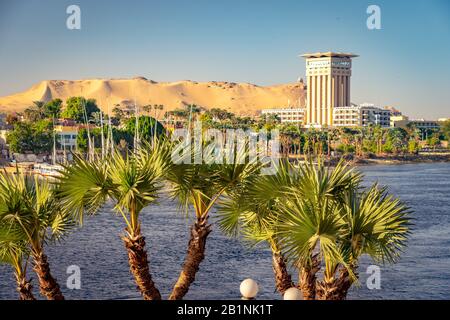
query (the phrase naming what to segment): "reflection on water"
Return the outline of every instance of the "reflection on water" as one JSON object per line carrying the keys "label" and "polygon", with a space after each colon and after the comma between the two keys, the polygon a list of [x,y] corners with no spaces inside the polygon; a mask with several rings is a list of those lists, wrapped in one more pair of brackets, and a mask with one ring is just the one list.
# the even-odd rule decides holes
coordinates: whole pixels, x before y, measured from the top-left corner
{"label": "reflection on water", "polygon": [[[361,286],[350,291],[350,299],[450,299],[450,199],[450,164],[441,164],[410,164],[394,166],[380,166],[360,167],[366,176],[366,184],[378,181],[389,186],[391,192],[401,197],[414,211],[414,229],[409,245],[398,264],[382,268],[381,290],[368,290],[365,286],[366,268],[371,262],[367,259],[363,260],[360,271]],[[59,281],[67,299],[138,299],[139,295],[129,272],[125,250],[119,236],[124,227],[119,217],[111,215],[111,207],[106,207],[100,215],[86,220],[84,227],[70,236],[61,244],[47,248],[52,270]],[[275,291],[269,250],[263,248],[253,249],[243,247],[239,241],[226,239],[216,228],[210,235],[205,260],[186,299],[230,299],[239,298],[239,282],[248,277],[256,279],[260,285],[260,298],[279,298]],[[166,297],[177,277],[185,253],[189,223],[184,215],[177,212],[177,206],[169,200],[162,199],[159,206],[148,207],[142,215],[143,231],[146,236],[152,272],[156,283]],[[0,265],[0,299],[16,299],[15,286],[10,268]],[[65,285],[67,277],[66,268],[73,264],[81,266],[82,288],[78,290],[68,290]],[[38,291],[36,279],[33,279],[36,296]]]}

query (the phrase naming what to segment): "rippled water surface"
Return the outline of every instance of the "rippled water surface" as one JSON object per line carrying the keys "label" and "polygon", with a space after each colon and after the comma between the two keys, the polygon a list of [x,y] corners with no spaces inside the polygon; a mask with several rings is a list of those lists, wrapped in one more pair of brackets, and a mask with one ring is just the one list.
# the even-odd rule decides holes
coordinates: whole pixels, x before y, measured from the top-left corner
{"label": "rippled water surface", "polygon": [[[350,299],[450,299],[450,164],[438,164],[414,164],[360,167],[366,176],[366,184],[377,181],[390,187],[391,192],[402,198],[414,211],[414,229],[409,245],[398,264],[381,268],[381,290],[370,290],[365,287],[366,268],[371,262],[365,258],[360,268],[361,286],[351,290]],[[111,214],[111,207],[106,207],[100,215],[87,220],[84,227],[70,235],[62,244],[46,247],[53,273],[61,283],[66,299],[135,299],[140,298],[128,269],[126,253],[119,236],[123,231],[124,226],[120,218]],[[239,282],[250,276],[260,283],[260,299],[280,298],[275,294],[270,252],[266,248],[249,249],[242,246],[239,241],[227,239],[215,228],[208,240],[206,258],[186,299],[230,299],[239,298]],[[189,220],[177,211],[177,206],[169,200],[162,199],[159,206],[148,207],[142,215],[143,229],[147,241],[151,268],[156,284],[166,297],[177,277],[184,256],[188,238]],[[10,267],[0,266],[0,299],[16,299],[15,285]],[[65,285],[67,277],[66,268],[70,265],[81,266],[82,286],[80,290],[68,290]],[[36,278],[32,280],[37,294]]]}

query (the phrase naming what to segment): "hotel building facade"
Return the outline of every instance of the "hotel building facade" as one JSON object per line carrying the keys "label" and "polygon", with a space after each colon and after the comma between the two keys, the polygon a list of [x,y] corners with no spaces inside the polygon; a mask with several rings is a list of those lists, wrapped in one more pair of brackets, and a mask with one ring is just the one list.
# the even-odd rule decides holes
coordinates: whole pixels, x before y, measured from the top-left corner
{"label": "hotel building facade", "polygon": [[411,120],[408,122],[418,129],[425,130],[436,130],[440,129],[440,125],[438,121],[427,120],[423,119],[413,119],[415,120]]}
{"label": "hotel building facade", "polygon": [[266,115],[273,114],[277,115],[282,123],[301,123],[307,128],[346,127],[363,127],[371,125],[384,127],[388,127],[392,126],[391,116],[397,121],[396,117],[401,116],[401,112],[394,108],[383,108],[367,103],[356,105],[351,103],[351,91],[352,59],[358,55],[347,53],[325,52],[319,52],[317,53],[310,53],[302,55],[306,60],[307,93],[306,104],[306,108],[290,108],[268,109],[262,110],[262,115]]}
{"label": "hotel building facade", "polygon": [[306,60],[307,94],[306,119],[305,124],[310,127],[329,127],[333,126],[334,117],[333,114],[335,108],[342,107],[350,107],[351,87],[350,79],[351,75],[352,59],[358,55],[346,53],[324,52],[317,53],[310,53],[302,55]]}
{"label": "hotel building facade", "polygon": [[279,117],[281,123],[298,123],[302,124],[304,123],[305,113],[305,108],[275,108],[271,109],[264,109],[261,111],[262,115],[275,115]]}
{"label": "hotel building facade", "polygon": [[341,107],[334,108],[333,113],[333,127],[366,127],[370,125],[378,126],[383,127],[390,127],[391,123],[390,119],[392,111],[378,107],[372,104],[364,103],[364,104]]}

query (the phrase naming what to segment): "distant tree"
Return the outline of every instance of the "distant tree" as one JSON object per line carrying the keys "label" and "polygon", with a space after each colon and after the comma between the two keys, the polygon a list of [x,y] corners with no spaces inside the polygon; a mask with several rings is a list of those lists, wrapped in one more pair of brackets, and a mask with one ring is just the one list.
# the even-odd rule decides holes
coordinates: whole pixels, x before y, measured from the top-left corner
{"label": "distant tree", "polygon": [[6,124],[11,125],[13,125],[19,121],[19,119],[17,115],[18,114],[12,113],[8,113],[6,116],[5,120]]}
{"label": "distant tree", "polygon": [[450,120],[448,120],[444,122],[442,126],[442,129],[441,129],[447,140],[450,140]]}
{"label": "distant tree", "polygon": [[[134,134],[129,133],[126,128],[122,129],[113,126],[112,129],[113,141],[115,145],[119,145],[123,139],[127,145],[132,145],[133,143]],[[88,147],[88,139],[87,130],[84,128],[79,128],[77,136],[77,148],[82,151],[87,151]],[[90,130],[90,134],[91,138],[94,142],[94,148],[101,148],[101,128],[95,128]],[[104,131],[104,138],[108,135],[109,128],[106,124],[103,129]]]}
{"label": "distant tree", "polygon": [[102,115],[100,111],[96,111],[98,112],[92,112],[91,115],[90,119],[88,119],[88,120],[96,125],[101,125],[101,123]]}
{"label": "distant tree", "polygon": [[114,117],[120,120],[121,119],[124,117],[124,113],[122,109],[121,110],[120,105],[116,105],[113,109],[112,112]]}
{"label": "distant tree", "polygon": [[71,97],[66,100],[66,104],[65,108],[62,113],[62,117],[72,119],[78,122],[84,122],[85,120],[84,108],[86,109],[87,119],[91,118],[92,113],[100,111],[96,103],[96,99],[87,99],[87,100],[83,97]]}
{"label": "distant tree", "polygon": [[215,121],[232,120],[230,119],[234,118],[234,114],[223,109],[217,108],[213,108],[207,112],[212,116]]}
{"label": "distant tree", "polygon": [[155,119],[159,121],[161,113],[164,109],[164,105],[160,104],[159,105],[155,104],[154,106],[155,114]]}
{"label": "distant tree", "polygon": [[[150,141],[153,136],[155,131],[158,136],[164,133],[164,128],[161,123],[157,121],[153,118],[148,116],[140,116],[138,121],[139,131],[139,135],[142,140]],[[136,129],[136,118],[132,117],[125,122],[125,126],[126,130],[129,134],[134,136]]]}
{"label": "distant tree", "polygon": [[388,145],[386,149],[386,152],[390,152],[399,153],[405,150],[406,150],[407,144],[407,139],[408,135],[406,131],[404,129],[400,128],[394,128],[389,130],[387,138],[387,143]]}
{"label": "distant tree", "polygon": [[23,153],[28,152],[32,152],[36,154],[47,152],[50,152],[53,144],[53,129],[51,121],[46,120],[42,120],[31,124],[22,122],[18,122],[14,125],[14,129],[7,135],[7,141],[12,152]]}
{"label": "distant tree", "polygon": [[87,151],[88,147],[87,130],[84,128],[80,128],[78,131],[76,141],[78,150]]}
{"label": "distant tree", "polygon": [[150,115],[152,109],[152,105],[148,104],[150,105],[144,105],[142,108],[143,111],[147,113],[147,115]]}
{"label": "distant tree", "polygon": [[13,130],[7,134],[7,140],[9,147],[12,152],[19,153],[23,153],[32,149],[33,131],[30,125],[21,122],[17,122],[14,126]]}
{"label": "distant tree", "polygon": [[39,153],[46,153],[51,151],[53,144],[53,125],[51,121],[47,120],[43,120],[36,123],[32,126],[34,132],[33,143],[33,152],[38,154]]}
{"label": "distant tree", "polygon": [[187,105],[186,104],[185,109],[189,115],[189,113],[192,113],[193,115],[197,115],[200,114],[203,109],[203,108],[194,104],[190,104],[192,105]]}
{"label": "distant tree", "polygon": [[410,139],[408,143],[408,152],[412,154],[418,154],[420,147],[418,141],[414,139]]}
{"label": "distant tree", "polygon": [[51,119],[55,118],[55,119],[59,118],[61,113],[62,107],[62,100],[57,98],[47,102],[43,107],[43,111],[46,119]]}
{"label": "distant tree", "polygon": [[32,106],[29,107],[24,110],[24,116],[27,122],[36,122],[41,120],[48,119],[58,118],[61,112],[62,100],[60,99],[54,99],[46,103],[42,101],[34,101]]}
{"label": "distant tree", "polygon": [[111,122],[114,126],[119,126],[124,117],[124,113],[122,109],[121,110],[120,105],[116,104],[112,111]]}
{"label": "distant tree", "polygon": [[204,123],[205,124],[209,124],[213,122],[213,119],[210,113],[208,112],[203,113],[200,117],[200,121]]}
{"label": "distant tree", "polygon": [[176,110],[171,111],[171,114],[178,120],[183,119],[187,119],[189,117],[189,113],[185,110],[180,109],[176,109]]}
{"label": "distant tree", "polygon": [[393,152],[393,147],[391,142],[390,141],[386,141],[386,143],[384,143],[382,147],[382,151],[389,154]]}
{"label": "distant tree", "polygon": [[427,145],[433,148],[434,149],[440,145],[439,133],[434,133],[432,136],[427,139]]}
{"label": "distant tree", "polygon": [[41,120],[45,118],[45,111],[44,107],[45,103],[42,101],[33,101],[33,105],[29,107],[24,110],[24,115],[26,120],[31,122],[35,122]]}

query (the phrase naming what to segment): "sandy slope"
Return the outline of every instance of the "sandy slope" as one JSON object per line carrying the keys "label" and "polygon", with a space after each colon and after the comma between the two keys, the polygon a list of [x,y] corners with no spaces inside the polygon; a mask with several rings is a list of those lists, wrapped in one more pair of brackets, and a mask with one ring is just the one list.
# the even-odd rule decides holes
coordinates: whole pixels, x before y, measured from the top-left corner
{"label": "sandy slope", "polygon": [[55,80],[43,81],[35,85],[26,91],[5,97],[0,97],[0,112],[11,111],[21,111],[30,105],[32,101],[41,100],[47,101],[53,98],[59,98],[63,100],[71,96],[83,96],[96,99],[101,108],[106,112],[116,104],[127,105],[134,104],[134,99],[138,105],[153,104],[163,104],[166,111],[181,107],[186,104],[193,103],[206,108],[219,107],[233,112],[240,115],[256,115],[260,109],[287,106],[289,100],[291,105],[303,107],[305,102],[305,89],[303,83],[295,83],[264,87],[245,83],[180,81],[176,82],[157,82],[140,77],[131,79],[93,79],[72,81],[62,80]]}

